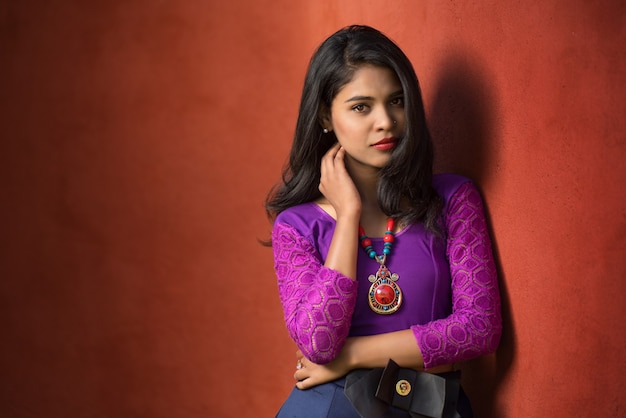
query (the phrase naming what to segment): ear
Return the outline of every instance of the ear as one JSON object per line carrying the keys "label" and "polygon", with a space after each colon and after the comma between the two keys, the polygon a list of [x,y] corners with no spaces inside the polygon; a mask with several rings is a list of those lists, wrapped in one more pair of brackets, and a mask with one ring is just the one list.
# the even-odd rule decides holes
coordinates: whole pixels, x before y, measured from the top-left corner
{"label": "ear", "polygon": [[328,130],[329,132],[333,130],[331,114],[330,113],[330,109],[324,104],[322,104],[318,114],[318,120],[320,124],[323,128]]}

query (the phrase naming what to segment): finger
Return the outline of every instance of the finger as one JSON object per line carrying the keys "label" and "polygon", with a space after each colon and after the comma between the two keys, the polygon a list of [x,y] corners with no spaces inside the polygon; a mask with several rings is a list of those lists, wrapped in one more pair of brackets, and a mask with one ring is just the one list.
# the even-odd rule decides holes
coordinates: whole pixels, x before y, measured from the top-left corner
{"label": "finger", "polygon": [[345,157],[346,152],[344,148],[342,147],[340,147],[340,148],[337,152],[334,157],[334,164],[341,163],[343,166]]}
{"label": "finger", "polygon": [[321,163],[321,168],[322,172],[331,170],[334,163],[334,159],[337,152],[337,151],[332,148],[323,156]]}
{"label": "finger", "polygon": [[330,148],[326,153],[323,158],[323,160],[328,160],[332,161],[339,150],[341,146],[339,143],[335,143],[334,145],[330,147]]}
{"label": "finger", "polygon": [[299,382],[303,381],[309,378],[309,372],[304,368],[302,368],[295,371],[293,376],[295,381]]}
{"label": "finger", "polygon": [[323,157],[321,167],[321,176],[324,177],[333,175],[333,173],[336,173],[337,168],[343,169],[345,166],[344,160],[345,156],[345,149],[338,144],[337,144]]}
{"label": "finger", "polygon": [[305,390],[315,385],[311,381],[311,379],[307,379],[309,378],[302,380],[301,380],[296,383],[296,387],[301,390]]}

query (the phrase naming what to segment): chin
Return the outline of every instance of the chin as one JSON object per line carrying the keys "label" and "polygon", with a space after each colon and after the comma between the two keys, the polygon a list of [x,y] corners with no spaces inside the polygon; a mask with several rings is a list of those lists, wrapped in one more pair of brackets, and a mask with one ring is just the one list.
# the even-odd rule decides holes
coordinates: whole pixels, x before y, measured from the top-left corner
{"label": "chin", "polygon": [[363,158],[356,158],[353,156],[347,155],[348,158],[346,160],[347,166],[351,166],[356,167],[356,166],[369,167],[375,168],[380,170],[389,164],[391,160],[391,152],[386,155],[380,155],[374,158],[370,155],[368,159],[365,155]]}

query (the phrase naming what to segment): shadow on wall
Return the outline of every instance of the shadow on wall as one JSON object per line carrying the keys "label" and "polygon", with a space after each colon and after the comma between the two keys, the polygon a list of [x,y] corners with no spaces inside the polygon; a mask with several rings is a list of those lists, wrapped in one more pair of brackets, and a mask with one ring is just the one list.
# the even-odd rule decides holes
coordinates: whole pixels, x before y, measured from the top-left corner
{"label": "shadow on wall", "polygon": [[[447,54],[439,66],[439,75],[435,82],[431,104],[428,110],[428,118],[435,148],[435,172],[450,172],[464,175],[473,179],[479,188],[490,182],[492,176],[497,173],[498,155],[497,150],[498,130],[496,125],[498,120],[497,92],[488,71],[464,51]],[[511,309],[506,284],[505,275],[500,262],[497,240],[491,227],[489,212],[489,200],[485,204],[499,279],[502,302],[503,326],[503,335],[497,354],[470,361],[463,365],[463,383],[473,403],[476,416],[497,418],[504,416],[498,405],[498,393],[512,363],[515,351],[515,333],[512,327]]]}
{"label": "shadow on wall", "polygon": [[493,84],[486,70],[479,63],[467,56],[467,51],[447,55],[440,64],[428,118],[435,148],[435,172],[453,172],[471,177],[480,185],[489,180],[488,173],[494,171],[491,166],[498,162],[495,145],[496,95],[493,90]]}

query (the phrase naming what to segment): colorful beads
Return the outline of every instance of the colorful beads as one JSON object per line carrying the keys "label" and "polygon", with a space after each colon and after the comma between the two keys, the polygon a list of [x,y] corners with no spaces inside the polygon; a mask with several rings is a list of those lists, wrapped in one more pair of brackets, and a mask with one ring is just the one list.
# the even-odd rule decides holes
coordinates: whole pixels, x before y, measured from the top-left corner
{"label": "colorful beads", "polygon": [[372,240],[365,234],[363,227],[359,224],[359,237],[361,245],[370,258],[374,259],[385,256],[389,255],[395,238],[393,233],[395,222],[393,218],[389,218],[387,222],[387,229],[383,238],[384,245],[383,252],[383,256],[378,256],[373,248],[372,244]]}

